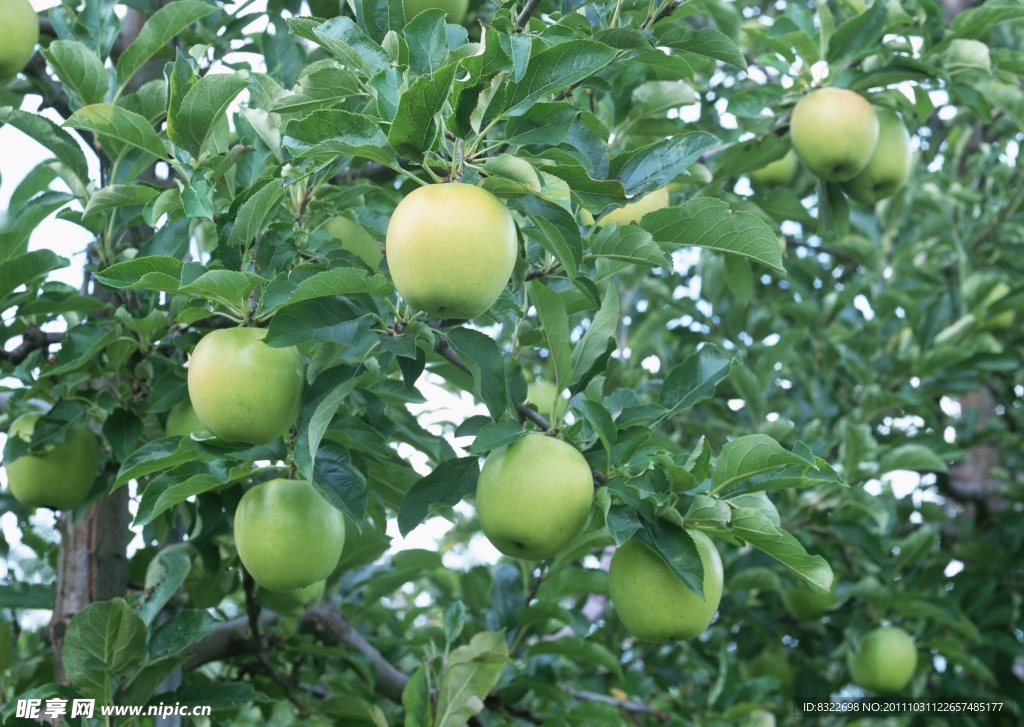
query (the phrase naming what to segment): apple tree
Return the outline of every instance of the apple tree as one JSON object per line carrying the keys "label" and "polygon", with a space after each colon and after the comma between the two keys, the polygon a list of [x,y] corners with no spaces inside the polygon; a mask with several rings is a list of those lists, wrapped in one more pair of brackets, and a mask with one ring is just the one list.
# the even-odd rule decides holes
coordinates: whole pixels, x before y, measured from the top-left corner
{"label": "apple tree", "polygon": [[[0,121],[53,155],[16,182],[0,231],[4,461],[0,586],[0,724],[31,725],[18,700],[97,700],[94,717],[63,715],[69,725],[362,725],[420,727],[845,724],[1018,725],[1024,705],[1024,634],[1020,622],[1024,544],[1024,354],[1017,315],[1024,310],[1024,182],[1016,166],[1024,129],[1024,7],[1017,2],[677,0],[470,0],[248,0],[68,0],[36,16],[25,0],[0,0]],[[54,214],[89,235],[80,289],[50,276],[70,265],[35,228]],[[101,716],[100,707],[211,706],[210,716]],[[885,702],[969,705],[952,711],[868,711]],[[432,548],[409,548],[406,537],[448,520]],[[844,713],[810,712],[808,703],[843,705]]]}

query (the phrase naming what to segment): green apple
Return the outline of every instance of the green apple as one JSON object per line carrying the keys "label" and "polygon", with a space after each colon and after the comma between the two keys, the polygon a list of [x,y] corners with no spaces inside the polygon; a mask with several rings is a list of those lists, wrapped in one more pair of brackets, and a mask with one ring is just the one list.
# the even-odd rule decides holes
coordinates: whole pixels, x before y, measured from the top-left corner
{"label": "green apple", "polygon": [[762,709],[755,709],[746,715],[745,719],[742,723],[742,727],[776,727],[776,718],[772,713]]}
{"label": "green apple", "polygon": [[529,560],[543,560],[556,554],[576,536],[585,524],[590,512],[594,489],[592,471],[582,454],[573,446],[557,438],[529,432],[513,443],[497,449],[490,453],[479,476],[476,498],[476,505],[483,532],[494,546],[504,554]]}
{"label": "green apple", "polygon": [[205,427],[199,419],[190,401],[186,399],[173,406],[168,414],[165,430],[167,436],[181,436],[186,437],[197,431],[204,431]]}
{"label": "green apple", "polygon": [[[25,455],[5,465],[9,488],[15,499],[29,508],[47,507],[57,510],[71,510],[79,504],[89,492],[96,477],[99,457],[98,440],[87,424],[83,424],[69,430],[63,442],[54,445],[52,449],[40,455]],[[8,436],[19,437],[25,441],[30,441],[40,414],[26,414],[17,418],[10,426]]]}
{"label": "green apple", "polygon": [[39,34],[39,20],[29,0],[0,0],[0,19],[4,20],[0,28],[0,81],[6,80],[18,74],[26,65],[34,53]]}
{"label": "green apple", "polygon": [[793,146],[801,161],[819,178],[833,182],[843,182],[852,179],[868,165],[879,138],[879,122],[875,111],[868,101],[855,92],[844,89],[826,87],[818,89],[806,95],[798,102],[791,115],[790,132]]}
{"label": "green apple", "polygon": [[496,196],[477,186],[459,183],[425,185],[413,191],[400,202],[392,215],[386,237],[386,256],[395,286],[405,301],[412,307],[443,318],[471,319],[487,311],[505,288],[511,276],[518,253],[518,244],[514,220],[506,207]]}
{"label": "green apple", "polygon": [[526,402],[533,405],[539,413],[550,421],[560,421],[568,406],[568,402],[555,383],[544,381],[534,381],[528,385],[528,390]]}
{"label": "green apple", "polygon": [[819,594],[802,585],[798,584],[787,589],[782,595],[783,602],[788,612],[796,619],[802,621],[815,621],[823,616],[828,608],[835,603],[835,596],[831,593]]}
{"label": "green apple", "polygon": [[337,16],[340,11],[340,5],[339,0],[307,0],[311,14],[316,17],[323,18],[332,18]]}
{"label": "green apple", "polygon": [[635,538],[628,541],[615,551],[609,571],[610,596],[619,617],[628,630],[640,641],[659,642],[690,639],[705,631],[710,624],[718,608],[723,590],[723,567],[721,558],[713,542],[700,531],[687,530],[695,544],[704,569],[703,589],[705,598],[701,599],[677,578],[660,556],[645,544]]}
{"label": "green apple", "polygon": [[264,343],[266,329],[239,327],[216,330],[206,335],[196,346],[189,361],[188,376],[189,395],[197,416],[205,429],[228,441],[237,441],[260,445],[269,443],[289,430],[296,420],[303,390],[304,370],[302,355],[295,347],[273,348]]}
{"label": "green apple", "polygon": [[767,647],[756,658],[743,665],[741,670],[744,677],[748,679],[763,677],[775,677],[780,683],[779,691],[784,695],[791,695],[794,677],[794,670],[790,664],[785,650],[777,647]]}
{"label": "green apple", "polygon": [[876,147],[866,168],[843,186],[844,191],[852,198],[866,205],[873,205],[882,199],[892,196],[906,181],[910,175],[912,163],[912,153],[909,133],[901,119],[893,110],[879,108],[876,112],[879,122],[879,135]]}
{"label": "green apple", "polygon": [[267,590],[280,593],[310,586],[330,575],[340,558],[345,540],[345,527],[342,513],[325,500],[308,481],[276,479],[251,487],[240,500],[235,513],[234,526],[235,544],[242,563],[259,585]]}
{"label": "green apple", "polygon": [[[597,226],[604,226],[614,222],[623,225],[640,222],[644,215],[654,211],[668,207],[670,199],[670,192],[668,187],[663,187],[648,194],[634,202],[627,203],[624,207],[615,209],[603,216]],[[593,224],[594,218],[588,211],[583,210],[583,219],[586,224]]]}
{"label": "green apple", "polygon": [[784,156],[749,174],[750,179],[753,184],[770,186],[781,185],[791,185],[799,172],[799,162],[794,152],[791,148]]}
{"label": "green apple", "polygon": [[917,664],[917,650],[908,633],[902,629],[895,627],[879,627],[865,635],[856,649],[848,651],[847,664],[853,681],[862,688],[877,692],[898,692],[905,688],[911,680],[915,672]]}
{"label": "green apple", "polygon": [[457,24],[462,22],[468,8],[468,0],[404,0],[404,5],[406,21],[410,21],[418,14],[429,9],[439,9],[446,12],[448,22]]}
{"label": "green apple", "polygon": [[324,225],[324,229],[334,238],[341,241],[341,249],[352,253],[357,256],[372,269],[376,271],[383,257],[379,243],[358,223],[344,216],[337,216],[332,218]]}
{"label": "green apple", "polygon": [[257,595],[261,605],[283,616],[298,616],[304,611],[306,606],[321,599],[325,590],[325,581],[321,580],[305,587],[283,592],[274,592],[261,587]]}

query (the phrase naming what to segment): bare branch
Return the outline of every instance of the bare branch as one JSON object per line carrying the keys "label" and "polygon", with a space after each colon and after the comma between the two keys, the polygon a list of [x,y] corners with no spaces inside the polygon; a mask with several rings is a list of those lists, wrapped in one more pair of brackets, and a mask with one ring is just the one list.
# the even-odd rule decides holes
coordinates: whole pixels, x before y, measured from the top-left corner
{"label": "bare branch", "polygon": [[516,411],[522,420],[528,420],[534,423],[546,433],[551,433],[552,429],[550,422],[535,410],[524,403],[517,405]]}
{"label": "bare branch", "polygon": [[[191,670],[210,662],[226,660],[232,657],[251,653],[251,642],[245,632],[250,625],[247,615],[223,623],[201,640],[190,646],[186,652],[191,657],[183,666],[185,671]],[[279,617],[275,614],[266,614],[259,619],[259,628],[266,628],[278,623]]]}
{"label": "bare branch", "polygon": [[520,32],[525,28],[530,18],[535,11],[539,4],[540,0],[528,0],[523,9],[517,17],[516,24],[517,31]]}
{"label": "bare branch", "polygon": [[0,360],[4,360],[17,365],[24,361],[33,351],[46,348],[50,345],[62,342],[66,334],[62,332],[45,332],[36,327],[30,327],[24,330],[22,343],[10,351],[0,350]]}

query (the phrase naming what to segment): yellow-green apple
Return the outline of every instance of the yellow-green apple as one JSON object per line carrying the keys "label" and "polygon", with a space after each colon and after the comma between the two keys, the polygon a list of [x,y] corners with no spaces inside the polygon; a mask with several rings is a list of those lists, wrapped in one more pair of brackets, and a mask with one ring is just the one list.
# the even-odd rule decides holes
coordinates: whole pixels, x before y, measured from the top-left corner
{"label": "yellow-green apple", "polygon": [[568,401],[563,395],[555,383],[544,381],[534,381],[529,384],[526,402],[533,405],[541,415],[554,422],[560,420],[568,405]]}
{"label": "yellow-green apple", "polygon": [[835,596],[831,593],[818,594],[803,585],[797,584],[783,592],[782,597],[785,607],[794,618],[801,621],[813,621],[821,618],[829,607],[835,603]]}
{"label": "yellow-green apple", "polygon": [[269,591],[284,592],[307,587],[326,578],[339,561],[345,540],[345,527],[342,513],[325,500],[308,481],[276,479],[253,486],[241,499],[235,512],[234,527],[235,544],[242,563],[259,585]]}
{"label": "yellow-green apple", "polygon": [[204,431],[205,427],[199,419],[190,401],[185,399],[172,407],[168,414],[165,429],[167,436],[182,436],[186,437],[197,431]]}
{"label": "yellow-green apple", "polygon": [[426,185],[413,191],[400,202],[392,215],[386,237],[386,257],[395,286],[406,302],[414,308],[445,318],[470,319],[485,313],[505,288],[512,274],[518,252],[516,229],[512,215],[496,196],[477,186],[459,183]]}
{"label": "yellow-green apple", "polygon": [[[605,226],[614,222],[623,225],[640,222],[645,214],[668,207],[670,199],[670,192],[668,187],[663,187],[647,194],[637,201],[628,203],[623,207],[613,210],[602,217],[598,223],[599,226]],[[583,219],[588,224],[593,224],[594,218],[588,211],[583,210]]]}
{"label": "yellow-green apple", "polygon": [[879,627],[865,635],[855,650],[848,651],[847,663],[853,682],[865,689],[883,693],[900,691],[908,685],[914,675],[917,664],[917,650],[909,634],[902,629],[895,627]]}
{"label": "yellow-green apple", "polygon": [[24,68],[32,56],[38,41],[39,31],[38,17],[29,0],[0,0],[0,19],[4,21],[0,25],[0,81],[6,80],[14,76]]}
{"label": "yellow-green apple", "polygon": [[688,530],[698,552],[704,570],[703,599],[682,583],[660,556],[644,543],[633,538],[615,551],[609,571],[610,596],[616,612],[628,630],[639,640],[649,642],[690,639],[707,630],[718,608],[723,590],[723,568],[721,558],[713,542],[700,531]]}
{"label": "yellow-green apple", "polygon": [[910,175],[912,164],[912,153],[909,133],[901,119],[894,111],[887,109],[879,109],[875,111],[879,121],[879,136],[877,144],[868,164],[858,175],[843,185],[844,191],[852,198],[864,204],[871,205],[891,196],[904,184]]}
{"label": "yellow-green apple", "polygon": [[295,347],[274,348],[265,344],[266,329],[239,327],[216,330],[206,335],[196,346],[189,361],[188,386],[192,406],[205,429],[226,440],[260,445],[269,443],[290,429],[296,420],[303,390],[304,370],[302,355]]}
{"label": "yellow-green apple", "polygon": [[868,165],[879,138],[879,122],[874,109],[866,99],[851,90],[827,87],[818,89],[806,95],[798,102],[791,115],[790,132],[793,146],[801,161],[819,178],[833,182],[845,182],[856,176]]}
{"label": "yellow-green apple", "polygon": [[383,257],[379,243],[358,223],[344,216],[337,216],[332,218],[324,225],[324,229],[334,238],[341,241],[341,248],[357,256],[373,270],[377,269]]}
{"label": "yellow-green apple", "polygon": [[799,171],[799,162],[794,152],[791,148],[783,157],[772,162],[761,168],[749,174],[752,184],[770,186],[779,185],[788,185],[793,183]]}
{"label": "yellow-green apple", "polygon": [[554,555],[579,533],[588,518],[593,498],[593,477],[591,469],[582,454],[573,445],[549,436],[529,432],[513,443],[494,450],[488,457],[479,477],[476,504],[483,532],[496,548],[507,555],[530,560],[542,560]]}
{"label": "yellow-green apple", "polygon": [[325,590],[325,581],[321,580],[308,586],[288,591],[280,592],[271,591],[261,587],[258,592],[259,602],[265,607],[283,616],[296,616],[302,613],[306,606],[321,599]]}
{"label": "yellow-green apple", "polygon": [[[64,440],[45,452],[37,455],[25,455],[5,464],[9,488],[15,499],[29,508],[45,507],[57,510],[70,510],[77,506],[89,492],[96,476],[99,456],[98,440],[86,423],[69,429]],[[31,413],[20,416],[10,426],[8,436],[30,441],[40,414]]]}

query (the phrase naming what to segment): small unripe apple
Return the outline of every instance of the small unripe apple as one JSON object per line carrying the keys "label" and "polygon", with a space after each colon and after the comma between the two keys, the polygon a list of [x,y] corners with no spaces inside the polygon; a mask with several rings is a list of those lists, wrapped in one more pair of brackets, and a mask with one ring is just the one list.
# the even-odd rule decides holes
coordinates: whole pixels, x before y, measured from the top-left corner
{"label": "small unripe apple", "polygon": [[404,300],[412,307],[443,318],[471,319],[487,311],[505,288],[512,274],[518,252],[516,229],[512,215],[497,197],[480,187],[459,183],[425,185],[413,191],[400,202],[392,215],[386,237],[387,262],[395,285]]}
{"label": "small unripe apple", "polygon": [[785,607],[794,618],[801,621],[814,621],[822,617],[828,608],[834,604],[835,598],[832,593],[818,594],[799,584],[791,587],[783,593],[782,597]]}
{"label": "small unripe apple", "polygon": [[[5,465],[9,488],[13,497],[28,508],[48,507],[57,510],[70,510],[80,504],[90,490],[96,477],[99,455],[98,440],[86,423],[69,430],[63,442],[55,445],[51,450],[39,455],[25,455]],[[26,414],[17,418],[10,426],[8,436],[21,438],[25,441],[30,441],[40,414]]]}
{"label": "small unripe apple", "polygon": [[694,542],[704,569],[704,600],[681,582],[658,555],[645,544],[635,538],[628,541],[615,551],[609,571],[610,596],[616,611],[626,628],[639,640],[649,642],[692,639],[708,628],[719,606],[723,585],[723,568],[721,558],[713,542],[700,531],[687,530]]}
{"label": "small unripe apple", "polygon": [[187,437],[197,431],[204,431],[205,427],[199,419],[190,401],[186,399],[173,406],[168,414],[165,429],[167,436],[178,436]]}
{"label": "small unripe apple", "polygon": [[357,256],[372,269],[376,271],[383,257],[379,243],[358,223],[344,216],[337,216],[332,218],[324,225],[324,229],[334,238],[341,241],[341,249],[352,253]]}
{"label": "small unripe apple", "polygon": [[879,138],[879,124],[877,116],[870,103],[857,93],[844,89],[826,87],[818,89],[806,95],[798,102],[791,115],[790,133],[793,146],[802,162],[819,178],[833,182],[843,182],[852,179],[868,165]]}
{"label": "small unripe apple", "polygon": [[308,604],[318,601],[322,598],[325,590],[325,581],[322,580],[305,587],[283,592],[274,592],[261,587],[258,592],[258,598],[261,605],[283,616],[296,616],[301,614]]}
{"label": "small unripe apple", "polygon": [[852,198],[864,204],[871,205],[891,196],[905,183],[910,174],[912,165],[912,153],[909,133],[901,119],[893,110],[879,108],[876,112],[879,120],[879,138],[871,158],[865,169],[843,186],[844,191]]}
{"label": "small unripe apple", "polygon": [[574,446],[553,437],[529,432],[513,443],[495,450],[489,455],[479,477],[476,498],[476,505],[483,532],[494,546],[504,554],[529,560],[542,560],[556,554],[582,529],[589,515],[593,498],[593,474],[585,458]]}
{"label": "small unripe apple", "polygon": [[[608,213],[600,219],[597,226],[603,226],[617,222],[620,226],[632,223],[639,223],[646,214],[668,207],[670,200],[670,191],[667,186],[649,193],[637,201],[628,203],[624,207],[618,208]],[[585,224],[593,224],[594,218],[585,208],[582,214]]]}
{"label": "small unripe apple", "polygon": [[533,405],[541,415],[547,418],[551,421],[560,420],[569,403],[555,383],[544,381],[534,381],[528,385],[526,402]]}
{"label": "small unripe apple", "polygon": [[404,7],[407,22],[411,21],[418,14],[429,9],[439,9],[447,12],[447,21],[456,24],[461,23],[468,9],[468,0],[404,0]]}
{"label": "small unripe apple", "polygon": [[910,682],[915,672],[917,664],[917,650],[908,633],[902,629],[895,627],[879,627],[865,635],[856,650],[849,651],[847,655],[847,663],[853,681],[862,688],[877,692],[898,692],[905,688]]}
{"label": "small unripe apple", "polygon": [[785,650],[774,647],[767,647],[756,658],[742,665],[741,670],[744,677],[748,679],[763,677],[775,677],[780,682],[779,691],[784,695],[791,695],[794,677],[794,672]]}
{"label": "small unripe apple", "polygon": [[742,727],[776,727],[776,718],[772,713],[762,709],[755,709],[748,714],[742,723]]}
{"label": "small unripe apple", "polygon": [[784,156],[749,174],[750,179],[753,184],[770,186],[781,185],[790,185],[795,179],[799,171],[799,162],[794,152],[791,148]]}
{"label": "small unripe apple", "polygon": [[273,348],[264,343],[266,329],[240,327],[216,330],[206,335],[196,346],[189,361],[188,376],[189,395],[196,414],[205,429],[223,439],[260,445],[269,443],[289,430],[297,418],[304,383],[304,366],[301,354],[296,347]]}
{"label": "small unripe apple", "polygon": [[307,587],[325,579],[332,571],[340,559],[345,539],[345,527],[342,513],[325,500],[308,481],[276,479],[255,486],[247,491],[237,506],[234,523],[235,544],[242,563],[259,585],[267,590],[279,593]]}
{"label": "small unripe apple", "polygon": [[0,0],[0,65],[0,81],[6,80],[14,76],[24,68],[34,53],[39,34],[39,20],[29,0]]}

